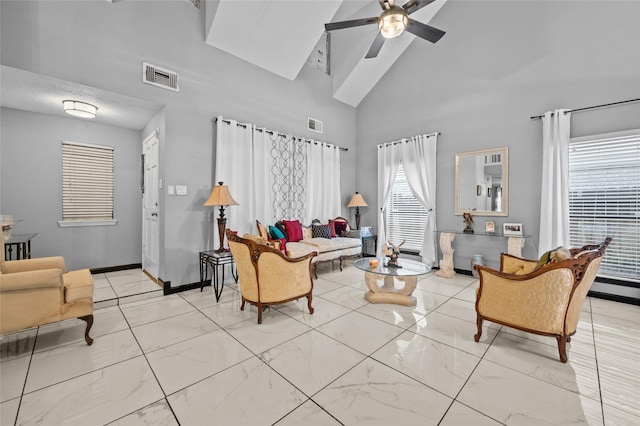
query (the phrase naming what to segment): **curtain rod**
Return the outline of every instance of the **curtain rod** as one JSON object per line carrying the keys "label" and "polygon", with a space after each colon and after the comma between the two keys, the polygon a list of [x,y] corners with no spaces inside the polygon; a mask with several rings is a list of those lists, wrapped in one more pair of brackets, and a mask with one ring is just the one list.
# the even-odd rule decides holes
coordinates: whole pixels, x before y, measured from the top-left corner
{"label": "curtain rod", "polygon": [[[280,132],[277,132],[272,130],[259,128],[255,128],[256,131],[263,132],[263,131],[271,135],[275,135],[283,137],[290,136]],[[295,140],[304,141],[308,143],[312,143],[313,141],[299,137],[291,136]],[[348,148],[340,147],[336,145],[330,144],[342,151],[348,151]],[[236,122],[236,125],[246,129],[247,126],[248,125]],[[231,120],[222,119],[222,123],[231,124]],[[314,141],[313,142],[316,145],[320,142]],[[216,116],[216,122],[218,119]]]}
{"label": "curtain rod", "polygon": [[[565,115],[566,114],[570,112],[576,112],[594,109],[622,104],[640,101],[640,98],[635,98],[637,99],[633,99],[622,101],[599,105],[593,106],[574,109],[569,110],[565,111]],[[543,114],[539,115],[530,117],[531,120],[540,119],[545,115]],[[552,117],[555,114],[551,113]]]}
{"label": "curtain rod", "polygon": [[[396,141],[380,144],[376,147],[381,148],[385,146],[391,146],[399,144],[403,142],[403,141],[407,141],[416,136],[413,136],[409,138],[406,138]],[[429,134],[425,135],[427,138],[437,136],[441,134],[441,132],[436,132]],[[421,135],[416,135],[419,136]]]}

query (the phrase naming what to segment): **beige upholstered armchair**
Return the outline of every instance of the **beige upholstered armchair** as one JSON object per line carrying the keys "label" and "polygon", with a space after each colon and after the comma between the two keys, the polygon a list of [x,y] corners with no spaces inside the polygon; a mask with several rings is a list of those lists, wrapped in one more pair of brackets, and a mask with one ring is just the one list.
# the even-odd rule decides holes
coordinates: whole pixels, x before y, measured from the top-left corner
{"label": "beige upholstered armchair", "polygon": [[94,340],[88,335],[93,323],[93,295],[94,285],[89,269],[67,272],[63,257],[53,257],[6,261],[4,257],[4,240],[1,236],[3,245],[0,260],[0,334],[11,332],[72,318],[78,318],[86,321],[85,340],[89,346]]}
{"label": "beige upholstered armchair", "polygon": [[258,324],[262,324],[262,311],[265,306],[278,304],[301,298],[306,296],[309,312],[313,315],[312,297],[313,282],[311,276],[311,260],[316,254],[312,253],[296,258],[290,258],[284,255],[277,249],[248,238],[240,238],[227,229],[226,233],[230,248],[237,268],[242,299],[241,310],[244,310],[245,302],[255,305],[258,310]]}
{"label": "beige upholstered armchair", "polygon": [[502,254],[500,272],[480,265],[475,267],[481,277],[475,304],[477,315],[477,334],[473,337],[477,343],[481,337],[483,320],[487,320],[531,333],[556,337],[561,362],[567,362],[566,344],[575,333],[583,302],[596,276],[606,248],[612,239],[607,237],[601,244],[585,246],[581,248],[571,249],[569,258],[536,267],[538,261],[525,260],[506,254]]}

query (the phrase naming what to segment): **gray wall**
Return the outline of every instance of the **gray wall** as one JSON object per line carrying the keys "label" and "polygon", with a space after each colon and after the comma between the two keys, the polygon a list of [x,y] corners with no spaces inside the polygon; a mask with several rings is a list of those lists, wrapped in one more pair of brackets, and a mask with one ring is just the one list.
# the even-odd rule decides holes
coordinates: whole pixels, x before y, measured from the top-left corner
{"label": "gray wall", "polygon": [[[67,118],[63,118],[6,108],[2,108],[1,149],[3,162],[1,169],[1,187],[3,214],[10,214],[21,220],[12,231],[17,234],[30,233],[38,234],[32,241],[32,257],[38,257],[63,255],[68,269],[107,267],[141,262],[141,198],[139,190],[141,137],[139,131]],[[80,227],[57,227],[62,213],[62,164],[61,143],[67,141],[110,146],[114,147],[115,179],[114,183],[115,215],[118,222],[115,226]]]}
{"label": "gray wall", "polygon": [[[204,44],[204,14],[187,1],[142,1],[94,2],[44,1],[1,1],[1,60],[2,64],[153,102],[164,106],[165,133],[161,148],[161,177],[166,185],[187,185],[188,196],[161,195],[161,279],[172,282],[173,286],[197,281],[199,277],[197,252],[209,248],[205,230],[210,224],[211,209],[202,206],[213,185],[213,118],[218,115],[336,144],[351,149],[342,156],[341,189],[345,200],[355,188],[356,110],[331,98],[331,78],[306,66],[295,81],[289,81]],[[180,77],[180,92],[176,93],[141,83],[142,61],[176,71]],[[308,116],[324,121],[324,133],[321,137],[305,129]],[[2,208],[15,210],[15,205],[6,201],[11,195],[2,191]],[[12,163],[12,158],[3,155],[3,164]]]}
{"label": "gray wall", "polygon": [[[478,1],[448,1],[430,24],[448,32],[436,45],[416,39],[357,109],[357,146],[358,162],[356,186],[370,204],[360,224],[377,226],[377,144],[415,135],[439,131],[437,162],[437,227],[441,230],[463,230],[462,217],[454,214],[454,156],[458,152],[509,146],[509,217],[476,217],[476,228],[484,229],[484,221],[493,219],[500,228],[503,222],[522,222],[526,233],[534,236],[532,243],[537,246],[540,204],[542,123],[528,118],[554,108],[577,108],[640,97],[640,24],[640,2],[590,1],[530,2]],[[640,102],[624,106],[577,113],[572,116],[572,136],[640,128]],[[457,236],[455,257],[456,267],[468,270],[473,252],[483,254],[491,266],[498,267],[498,253],[506,250],[506,242],[473,237]]]}

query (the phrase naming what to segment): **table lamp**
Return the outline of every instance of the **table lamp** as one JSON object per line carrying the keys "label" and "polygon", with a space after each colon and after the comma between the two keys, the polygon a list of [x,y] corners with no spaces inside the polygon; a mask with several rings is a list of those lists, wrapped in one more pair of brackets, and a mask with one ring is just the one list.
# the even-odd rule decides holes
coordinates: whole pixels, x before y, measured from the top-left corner
{"label": "table lamp", "polygon": [[219,253],[224,252],[229,250],[224,248],[224,234],[226,226],[226,219],[224,216],[224,210],[225,206],[238,205],[238,203],[234,200],[229,191],[228,186],[223,185],[223,182],[218,182],[218,185],[213,188],[209,198],[205,201],[204,206],[220,206],[220,216],[217,218],[220,247],[214,252]]}
{"label": "table lamp", "polygon": [[356,217],[356,229],[359,230],[360,226],[360,216],[359,207],[364,207],[368,206],[362,195],[357,192],[355,192],[347,206],[348,208],[356,207],[355,219]]}

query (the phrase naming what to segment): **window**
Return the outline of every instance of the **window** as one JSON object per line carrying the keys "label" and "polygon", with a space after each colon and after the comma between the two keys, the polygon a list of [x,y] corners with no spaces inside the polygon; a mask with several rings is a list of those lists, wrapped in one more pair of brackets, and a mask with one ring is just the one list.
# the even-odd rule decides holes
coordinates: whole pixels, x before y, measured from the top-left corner
{"label": "window", "polygon": [[607,251],[600,268],[599,275],[640,282],[640,130],[623,134],[616,134],[576,139],[572,139],[570,146],[569,161],[569,199],[570,221],[570,244],[574,247],[597,242],[607,236],[614,238]]}
{"label": "window", "polygon": [[59,226],[76,226],[102,224],[115,224],[114,217],[114,151],[112,147],[74,143],[62,141],[62,192],[63,200],[62,219]]}
{"label": "window", "polygon": [[421,252],[427,221],[428,213],[425,209],[412,194],[407,181],[402,163],[398,169],[395,181],[388,200],[385,212],[385,226],[387,239],[393,243],[398,244],[404,240],[406,241],[402,248],[402,252]]}

